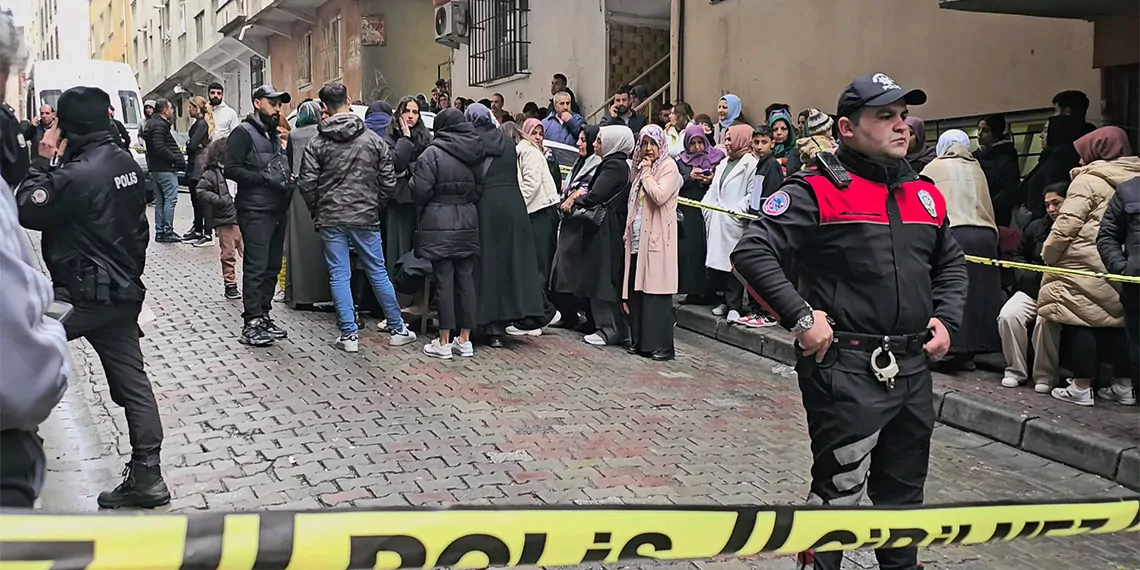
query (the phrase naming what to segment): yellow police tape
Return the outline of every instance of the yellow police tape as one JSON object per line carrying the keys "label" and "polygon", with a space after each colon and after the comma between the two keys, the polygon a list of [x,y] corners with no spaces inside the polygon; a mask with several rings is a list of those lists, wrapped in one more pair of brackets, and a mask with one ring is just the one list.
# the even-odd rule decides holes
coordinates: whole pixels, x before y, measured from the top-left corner
{"label": "yellow police tape", "polygon": [[899,508],[641,506],[497,507],[290,512],[106,515],[0,514],[0,569],[19,568],[152,570],[257,569],[401,568],[514,566],[523,565],[556,566],[634,559],[704,559],[721,555],[743,557],[761,553],[794,554],[807,550],[824,551],[961,544],[1140,531],[1140,497],[1036,504],[1003,503]]}
{"label": "yellow police tape", "polygon": [[[1019,269],[1050,274],[1094,278],[1120,282],[1140,284],[1140,277],[1119,275],[1085,270],[1060,268],[1010,261],[992,259],[970,255],[964,257],[969,262],[1013,269]],[[680,205],[705,209],[749,220],[758,220],[759,216],[742,212],[734,211],[684,198],[677,198]]]}

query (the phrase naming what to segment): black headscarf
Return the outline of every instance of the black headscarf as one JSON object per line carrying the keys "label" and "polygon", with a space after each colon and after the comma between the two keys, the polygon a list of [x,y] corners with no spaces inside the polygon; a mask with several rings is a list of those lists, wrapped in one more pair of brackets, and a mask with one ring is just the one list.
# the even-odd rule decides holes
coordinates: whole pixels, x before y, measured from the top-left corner
{"label": "black headscarf", "polygon": [[[583,129],[586,141],[586,154],[578,158],[573,167],[567,180],[571,183],[566,184],[564,190],[567,192],[571,190],[574,182],[581,178],[589,176],[590,172],[597,168],[600,160],[590,160],[595,154],[594,145],[598,137],[600,130],[599,125],[585,125]],[[588,167],[588,171],[583,172],[583,169]]]}
{"label": "black headscarf", "polygon": [[463,113],[457,109],[450,107],[443,110],[435,116],[433,123],[433,131],[437,133],[441,131],[465,122]]}
{"label": "black headscarf", "polygon": [[1079,118],[1071,115],[1058,115],[1049,118],[1047,126],[1048,130],[1045,143],[1037,164],[1022,183],[1022,192],[1024,206],[1033,214],[1033,219],[1043,218],[1047,213],[1043,200],[1045,187],[1058,182],[1067,182],[1071,180],[1070,170],[1079,166],[1080,158],[1072,144],[1085,133],[1085,122]]}

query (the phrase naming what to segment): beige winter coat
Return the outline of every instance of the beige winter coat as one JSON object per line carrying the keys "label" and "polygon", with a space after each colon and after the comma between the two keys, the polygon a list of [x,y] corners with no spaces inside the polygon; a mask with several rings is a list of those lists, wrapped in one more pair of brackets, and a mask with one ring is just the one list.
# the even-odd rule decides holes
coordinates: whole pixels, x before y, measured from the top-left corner
{"label": "beige winter coat", "polygon": [[946,200],[949,223],[952,228],[965,226],[984,227],[997,231],[994,212],[987,181],[979,162],[975,159],[964,145],[955,144],[950,147],[945,155],[936,158],[923,169],[922,175],[931,178]]}
{"label": "beige winter coat", "polygon": [[516,145],[517,156],[519,187],[527,207],[528,214],[532,214],[558,203],[558,188],[549,170],[545,155],[532,143],[528,140],[522,140]]}
{"label": "beige winter coat", "polygon": [[[1071,183],[1064,203],[1043,246],[1042,259],[1049,266],[1104,272],[1105,268],[1096,247],[1096,240],[1101,220],[1118,184],[1140,176],[1140,160],[1136,157],[1125,157],[1111,162],[1099,161],[1073,170]],[[1117,290],[1107,281],[1102,279],[1045,274],[1037,302],[1040,316],[1050,321],[1071,325],[1093,327],[1122,327],[1124,314]]]}

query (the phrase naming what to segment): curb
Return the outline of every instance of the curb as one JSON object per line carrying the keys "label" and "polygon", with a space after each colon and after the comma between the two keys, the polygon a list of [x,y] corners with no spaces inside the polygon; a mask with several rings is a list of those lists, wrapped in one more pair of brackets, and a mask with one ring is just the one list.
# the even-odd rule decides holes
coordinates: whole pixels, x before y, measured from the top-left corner
{"label": "curb", "polygon": [[[935,372],[934,407],[937,421],[965,431],[972,432],[1063,464],[1107,478],[1135,490],[1140,490],[1140,449],[1131,443],[1090,433],[1085,429],[1059,421],[1028,415],[1001,405],[940,385],[937,381],[939,374]],[[677,306],[676,318],[678,326],[738,348],[793,367],[797,359],[792,335],[779,327],[756,329],[730,325],[722,318],[712,315],[706,307]]]}

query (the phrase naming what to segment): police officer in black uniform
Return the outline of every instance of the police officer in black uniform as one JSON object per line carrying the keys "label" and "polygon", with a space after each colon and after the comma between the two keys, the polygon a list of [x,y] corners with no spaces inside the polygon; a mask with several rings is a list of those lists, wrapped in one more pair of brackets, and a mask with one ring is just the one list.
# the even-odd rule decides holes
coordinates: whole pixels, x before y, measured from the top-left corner
{"label": "police officer in black uniform", "polygon": [[[944,357],[963,314],[967,288],[966,261],[948,226],[944,199],[931,182],[914,173],[904,159],[908,148],[907,105],[923,105],[927,96],[921,90],[906,90],[882,73],[856,78],[841,94],[838,105],[840,145],[836,155],[821,153],[817,171],[790,177],[780,189],[763,203],[763,217],[749,226],[732,255],[734,268],[780,316],[780,324],[794,333],[803,356],[796,367],[807,417],[813,457],[809,504],[848,506],[857,504],[865,490],[875,505],[913,505],[922,503],[934,420],[932,381],[927,361]],[[916,547],[875,551],[882,570],[912,570],[918,567]],[[801,568],[840,569],[842,552],[801,554]],[[784,268],[794,268],[801,282],[800,291],[785,277]]]}
{"label": "police officer in black uniform", "polygon": [[137,320],[145,294],[142,278],[149,235],[143,173],[130,154],[122,149],[109,133],[109,95],[99,88],[77,87],[65,91],[58,100],[58,121],[40,140],[37,157],[16,196],[22,226],[42,232],[42,250],[58,299],[71,303],[75,309],[64,322],[68,339],[86,338],[101,359],[113,401],[124,408],[133,453],[124,473],[126,479],[112,491],[99,494],[98,503],[103,508],[131,507],[152,508],[170,502],[170,494],[160,472],[160,451],[163,435],[157,404],[143,364]]}

